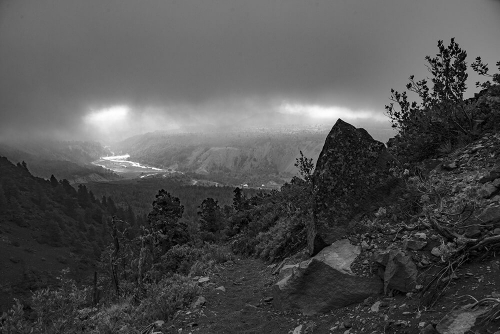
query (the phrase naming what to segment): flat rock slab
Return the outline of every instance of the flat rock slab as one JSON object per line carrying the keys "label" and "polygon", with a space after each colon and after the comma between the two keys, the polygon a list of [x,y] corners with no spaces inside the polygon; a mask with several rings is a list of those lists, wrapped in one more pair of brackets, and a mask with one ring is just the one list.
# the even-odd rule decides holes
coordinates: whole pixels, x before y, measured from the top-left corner
{"label": "flat rock slab", "polygon": [[355,276],[352,272],[350,266],[361,252],[360,247],[350,244],[349,240],[343,239],[336,242],[324,249],[312,258],[294,265],[284,266],[279,276],[283,278],[274,286],[274,306],[279,309],[298,309],[305,314],[323,313],[355,303],[361,302],[369,296],[379,294],[382,290],[382,281],[376,277],[368,278]]}
{"label": "flat rock slab", "polygon": [[323,262],[314,258],[301,264],[293,274],[285,278],[274,286],[274,306],[279,309],[298,309],[305,315],[327,312],[331,310],[347,306],[351,304],[361,302],[368,297],[381,293],[383,286],[381,280],[375,277],[368,278],[355,276],[342,273]]}

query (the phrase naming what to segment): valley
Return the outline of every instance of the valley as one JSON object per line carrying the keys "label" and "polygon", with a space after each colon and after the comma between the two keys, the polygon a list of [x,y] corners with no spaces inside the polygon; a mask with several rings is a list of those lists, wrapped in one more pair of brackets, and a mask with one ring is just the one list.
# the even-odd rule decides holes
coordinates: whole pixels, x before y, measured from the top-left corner
{"label": "valley", "polygon": [[142,178],[150,176],[159,174],[165,176],[169,174],[173,174],[177,173],[184,174],[181,172],[177,172],[171,169],[165,169],[148,166],[140,164],[140,163],[128,160],[130,157],[130,155],[126,154],[125,155],[115,156],[108,156],[102,157],[97,160],[93,161],[92,164],[112,171],[127,179],[138,178]]}

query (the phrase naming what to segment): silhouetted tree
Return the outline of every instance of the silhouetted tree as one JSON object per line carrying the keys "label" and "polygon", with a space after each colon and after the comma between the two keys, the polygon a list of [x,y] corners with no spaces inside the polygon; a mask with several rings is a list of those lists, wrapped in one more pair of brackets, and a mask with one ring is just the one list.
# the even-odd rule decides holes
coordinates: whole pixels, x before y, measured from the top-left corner
{"label": "silhouetted tree", "polygon": [[50,183],[52,186],[53,187],[57,187],[59,184],[58,180],[55,178],[53,174],[52,174],[50,178]]}
{"label": "silhouetted tree", "polygon": [[163,189],[162,188],[156,196],[156,199],[153,203],[153,209],[148,215],[149,227],[154,239],[154,243],[161,252],[160,256],[173,246],[179,244],[183,244],[188,241],[187,226],[179,219],[183,216],[184,208],[181,204],[179,198],[171,196],[168,192]]}
{"label": "silhouetted tree", "polygon": [[7,199],[4,192],[2,185],[0,183],[0,209],[3,209],[7,207]]}
{"label": "silhouetted tree", "polygon": [[245,199],[241,189],[238,187],[236,187],[233,192],[234,193],[233,202],[233,208],[237,211],[242,211],[244,208],[244,201]]}
{"label": "silhouetted tree", "polygon": [[91,202],[92,203],[96,203],[96,199],[95,196],[92,191],[89,191],[89,198]]}
{"label": "silhouetted tree", "polygon": [[80,184],[79,186],[78,184],[77,196],[79,205],[83,208],[87,208],[90,204],[90,200],[89,195],[87,189],[85,185]]}
{"label": "silhouetted tree", "polygon": [[220,230],[222,226],[221,225],[221,211],[217,201],[212,198],[206,198],[201,204],[199,208],[200,224],[200,230],[214,233]]}
{"label": "silhouetted tree", "polygon": [[296,159],[294,166],[298,168],[299,169],[299,173],[303,179],[307,182],[312,182],[312,177],[314,170],[314,165],[313,160],[314,159],[305,157],[302,151],[300,151],[300,157]]}

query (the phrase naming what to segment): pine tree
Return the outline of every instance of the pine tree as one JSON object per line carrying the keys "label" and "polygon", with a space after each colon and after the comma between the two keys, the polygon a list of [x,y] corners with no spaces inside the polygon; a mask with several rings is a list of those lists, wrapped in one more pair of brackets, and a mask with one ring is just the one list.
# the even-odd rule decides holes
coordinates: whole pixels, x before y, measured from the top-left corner
{"label": "pine tree", "polygon": [[50,178],[50,183],[54,188],[58,186],[59,184],[58,180],[55,178],[53,174],[52,174]]}
{"label": "pine tree", "polygon": [[0,209],[3,209],[7,207],[7,199],[4,192],[2,185],[0,183]]}
{"label": "pine tree", "polygon": [[156,200],[153,203],[153,209],[148,216],[149,228],[154,238],[155,245],[160,252],[160,256],[162,255],[172,247],[178,244],[183,244],[188,241],[187,226],[180,219],[182,216],[184,211],[184,207],[180,202],[179,198],[171,196],[172,195],[163,189],[162,188],[156,196]]}
{"label": "pine tree", "polygon": [[209,232],[214,233],[221,229],[220,219],[221,221],[221,210],[219,206],[217,201],[212,198],[206,198],[201,204],[199,208],[200,226],[201,230]]}

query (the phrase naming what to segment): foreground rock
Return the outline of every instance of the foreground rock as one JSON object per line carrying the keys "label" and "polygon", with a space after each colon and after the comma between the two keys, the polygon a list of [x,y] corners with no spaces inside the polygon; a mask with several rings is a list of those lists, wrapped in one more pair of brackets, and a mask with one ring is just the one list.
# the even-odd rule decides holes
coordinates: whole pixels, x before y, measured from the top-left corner
{"label": "foreground rock", "polygon": [[340,240],[325,249],[312,259],[304,261],[294,266],[291,271],[274,286],[274,303],[275,307],[282,310],[287,309],[297,309],[307,315],[326,312],[352,304],[360,302],[370,296],[378,294],[382,291],[383,284],[377,277],[359,277],[352,274],[350,266],[360,252],[359,246],[352,246],[348,240]]}
{"label": "foreground rock", "polygon": [[410,292],[414,290],[417,284],[417,279],[418,271],[416,266],[409,256],[405,255],[401,250],[391,250],[384,252],[376,252],[373,257],[373,261],[379,266],[378,271],[379,276],[384,280],[384,291],[386,294],[388,290],[393,289],[403,292]]}
{"label": "foreground rock", "polygon": [[313,181],[315,189],[314,206],[314,220],[308,227],[308,247],[311,255],[318,253],[321,249],[335,241],[343,238],[348,232],[348,225],[356,215],[368,211],[381,198],[385,198],[393,187],[389,185],[388,164],[390,160],[390,155],[387,151],[384,144],[373,139],[366,130],[357,128],[339,119],[334,126],[328,136],[318,160],[313,176]]}

